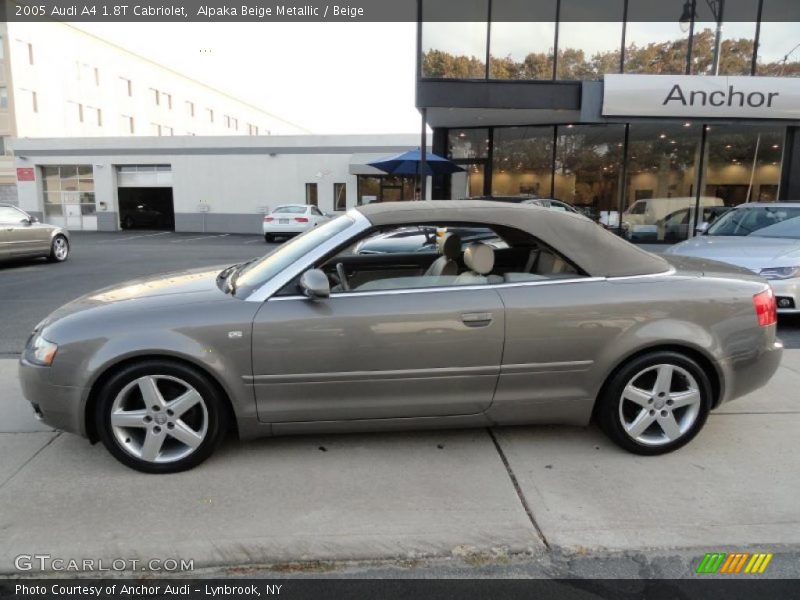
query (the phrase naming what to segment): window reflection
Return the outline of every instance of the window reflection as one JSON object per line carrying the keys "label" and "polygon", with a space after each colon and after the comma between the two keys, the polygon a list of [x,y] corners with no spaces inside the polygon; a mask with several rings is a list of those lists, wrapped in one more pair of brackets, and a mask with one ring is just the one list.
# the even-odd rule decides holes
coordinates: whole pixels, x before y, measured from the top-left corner
{"label": "window reflection", "polygon": [[450,159],[460,159],[485,158],[488,154],[489,138],[488,129],[484,128],[477,129],[451,129],[448,133],[448,150],[447,157]]}
{"label": "window reflection", "polygon": [[424,0],[422,10],[422,49],[421,66],[422,76],[432,78],[484,79],[486,75],[486,63],[488,0],[460,0],[458,7],[459,22],[442,21],[452,15],[453,5],[446,0]]}
{"label": "window reflection", "polygon": [[587,216],[609,227],[617,228],[619,221],[619,202],[620,174],[622,170],[625,125],[594,125],[563,126],[558,128],[555,180],[555,198],[571,204]]}
{"label": "window reflection", "polygon": [[744,202],[765,201],[776,201],[780,178],[783,138],[783,128],[742,126],[731,125],[723,127],[711,127],[707,135],[706,166],[703,179],[704,194],[722,199],[726,206],[735,206]]}
{"label": "window reflection", "polygon": [[558,35],[557,79],[564,80],[600,79],[605,73],[618,73],[620,69],[620,55],[622,39],[624,0],[562,0],[560,10],[560,19]]}
{"label": "window reflection", "polygon": [[515,127],[494,129],[494,147],[492,171],[492,196],[515,196],[550,197],[552,192],[553,134],[553,127]]}
{"label": "window reflection", "polygon": [[685,73],[687,62],[689,39],[688,29],[678,22],[683,10],[684,0],[638,0],[629,3],[626,33],[626,42],[624,72],[629,73],[676,74]]}
{"label": "window reflection", "polygon": [[795,77],[800,76],[800,34],[798,33],[800,25],[800,3],[792,2],[788,3],[784,0],[764,0],[759,42],[756,75]]}
{"label": "window reflection", "polygon": [[[630,125],[628,159],[628,174],[626,184],[626,208],[621,217],[622,234],[632,242],[650,242],[665,241],[664,223],[674,212],[695,206],[695,181],[701,136],[701,126],[693,123],[677,124],[634,124]],[[701,206],[709,202],[701,198]],[[722,201],[713,201],[721,205]]]}
{"label": "window reflection", "polygon": [[521,80],[553,78],[556,19],[556,0],[493,0],[491,8],[490,67],[489,76],[494,79],[510,79]]}

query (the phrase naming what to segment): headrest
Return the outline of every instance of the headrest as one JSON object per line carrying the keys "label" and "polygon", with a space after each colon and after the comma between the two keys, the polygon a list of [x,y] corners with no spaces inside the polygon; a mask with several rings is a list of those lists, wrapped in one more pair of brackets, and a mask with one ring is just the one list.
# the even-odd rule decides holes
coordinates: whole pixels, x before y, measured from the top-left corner
{"label": "headrest", "polygon": [[447,234],[444,236],[437,237],[437,244],[439,253],[451,260],[455,260],[459,258],[461,251],[462,242],[460,237],[456,234]]}
{"label": "headrest", "polygon": [[464,252],[464,262],[468,269],[481,275],[486,275],[490,273],[494,266],[494,252],[492,248],[482,243],[473,243],[468,246]]}

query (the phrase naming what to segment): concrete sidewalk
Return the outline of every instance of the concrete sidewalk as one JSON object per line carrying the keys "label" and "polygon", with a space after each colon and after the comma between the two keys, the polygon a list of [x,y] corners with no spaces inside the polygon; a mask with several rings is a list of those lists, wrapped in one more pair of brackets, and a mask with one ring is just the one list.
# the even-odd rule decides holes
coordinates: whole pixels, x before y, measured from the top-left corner
{"label": "concrete sidewalk", "polygon": [[787,351],[779,373],[766,389],[714,412],[704,432],[689,446],[671,455],[651,458],[636,457],[619,450],[593,428],[524,427],[483,430],[276,438],[244,444],[227,443],[215,457],[194,471],[172,476],[146,476],[120,466],[100,445],[92,446],[75,436],[47,431],[33,420],[17,386],[14,360],[0,361],[0,541],[0,574],[13,574],[15,555],[44,553],[63,558],[194,559],[196,567],[316,560],[338,561],[474,555],[488,557],[520,553],[631,551],[682,548],[702,552],[724,549],[795,547],[800,544],[800,472],[796,467],[800,446],[800,351]]}

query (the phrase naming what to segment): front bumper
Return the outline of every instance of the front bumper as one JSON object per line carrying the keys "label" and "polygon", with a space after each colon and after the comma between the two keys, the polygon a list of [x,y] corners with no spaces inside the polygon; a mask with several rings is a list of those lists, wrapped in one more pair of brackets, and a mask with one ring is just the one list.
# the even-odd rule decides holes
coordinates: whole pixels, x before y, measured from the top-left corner
{"label": "front bumper", "polygon": [[76,387],[60,386],[50,383],[50,367],[38,367],[20,360],[18,372],[20,383],[24,397],[32,404],[36,416],[48,425],[56,429],[86,436],[84,412],[84,388]]}
{"label": "front bumper", "polygon": [[[778,305],[778,314],[800,314],[800,279],[796,278],[781,280],[767,280],[774,291]],[[781,306],[782,303],[786,305]]]}
{"label": "front bumper", "polygon": [[752,392],[764,386],[772,377],[780,365],[783,352],[783,344],[777,340],[754,354],[739,358],[729,358],[718,363],[723,375],[723,380],[725,384],[720,401],[720,404],[733,400]]}

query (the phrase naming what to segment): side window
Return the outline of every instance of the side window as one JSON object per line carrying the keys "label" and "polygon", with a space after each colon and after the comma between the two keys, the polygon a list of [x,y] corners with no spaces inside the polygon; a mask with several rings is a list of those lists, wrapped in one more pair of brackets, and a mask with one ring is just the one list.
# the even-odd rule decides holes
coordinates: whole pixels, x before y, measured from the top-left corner
{"label": "side window", "polygon": [[377,229],[372,231],[356,243],[324,261],[320,267],[329,278],[332,294],[462,286],[493,285],[562,278],[581,277],[580,271],[565,258],[523,231],[510,228],[444,223],[440,224],[424,223]]}
{"label": "side window", "polygon": [[316,206],[312,206],[311,209],[312,214],[316,216],[323,216],[323,214]]}

